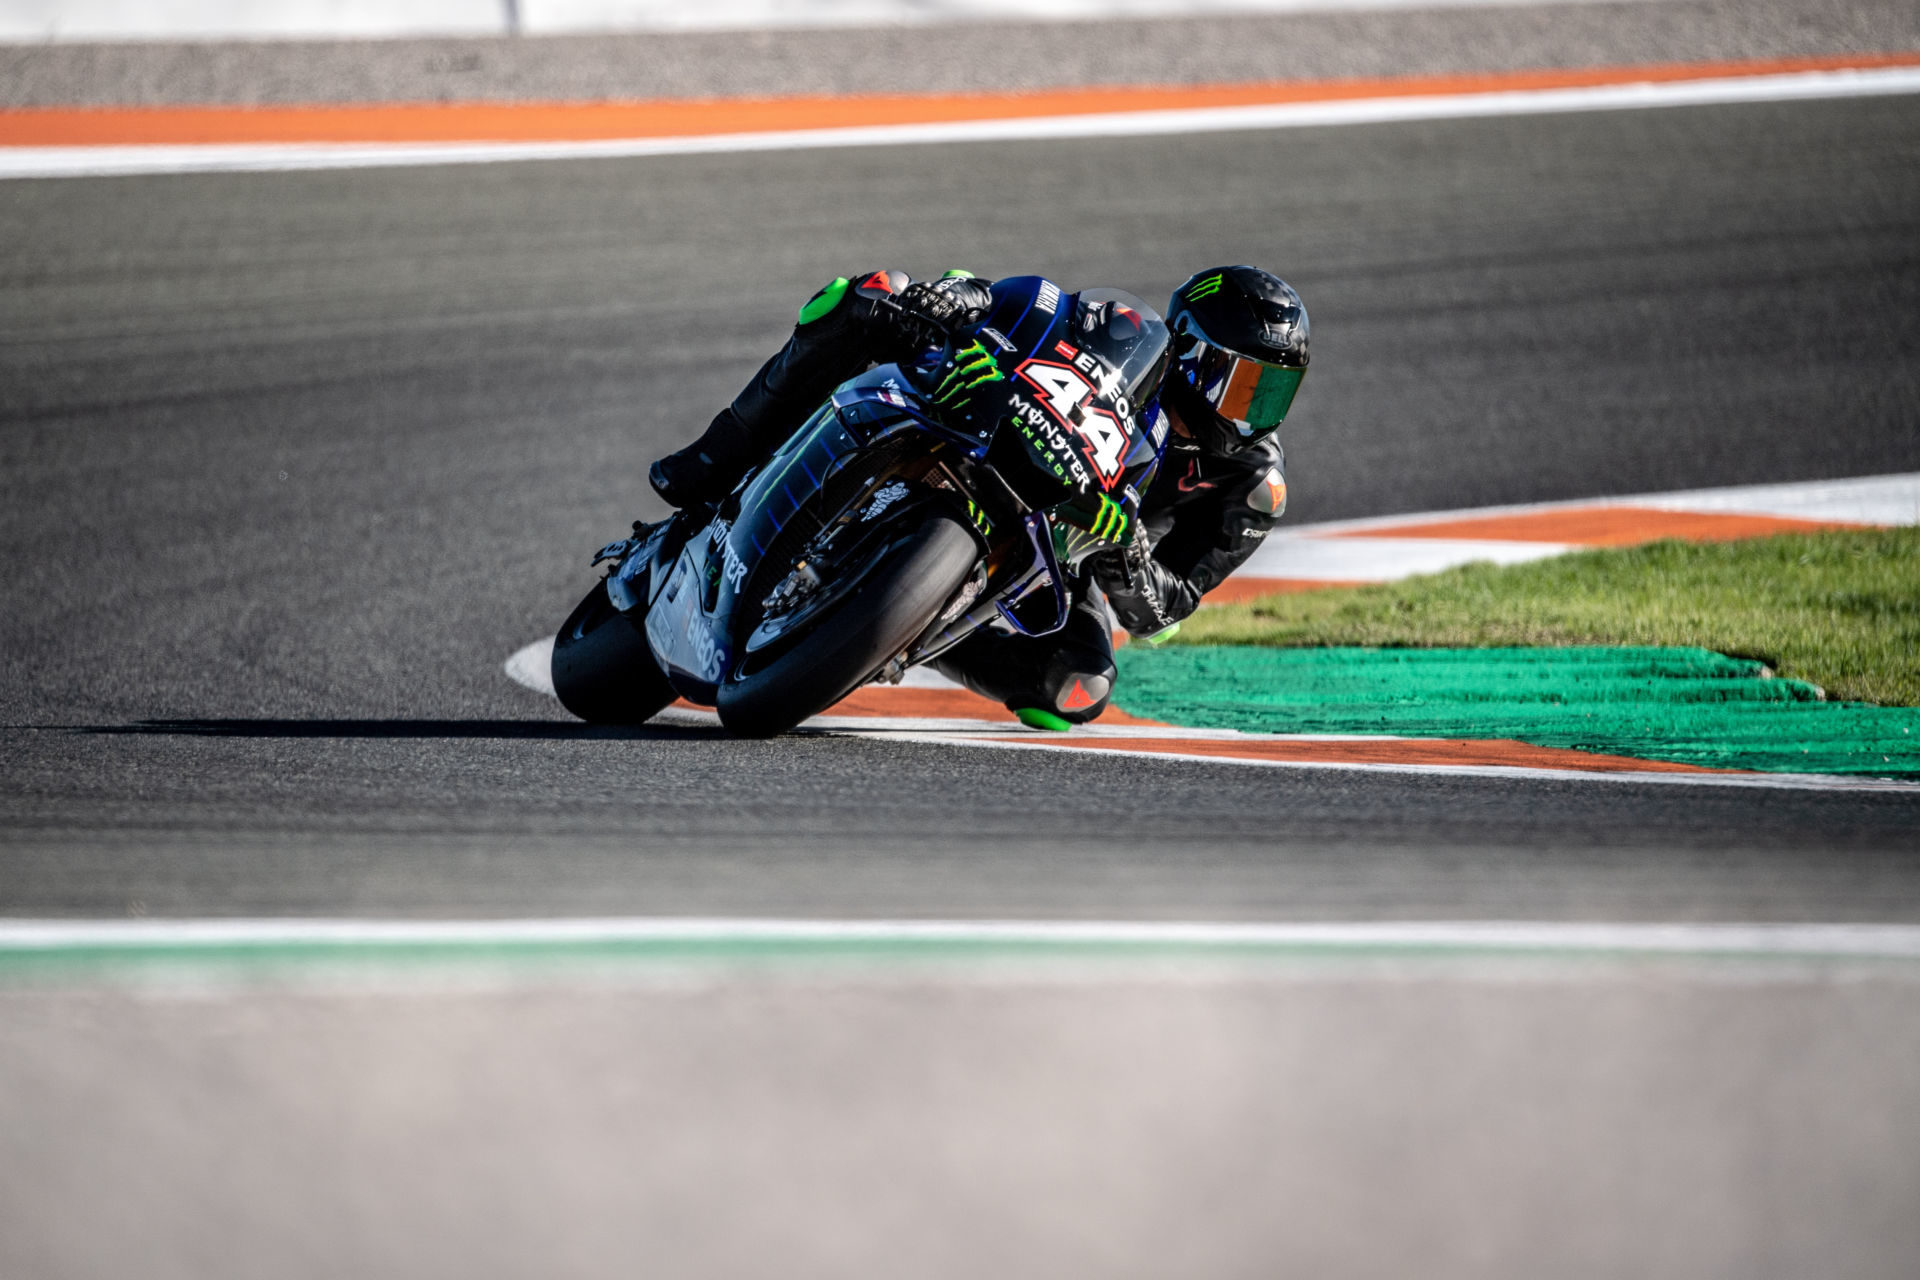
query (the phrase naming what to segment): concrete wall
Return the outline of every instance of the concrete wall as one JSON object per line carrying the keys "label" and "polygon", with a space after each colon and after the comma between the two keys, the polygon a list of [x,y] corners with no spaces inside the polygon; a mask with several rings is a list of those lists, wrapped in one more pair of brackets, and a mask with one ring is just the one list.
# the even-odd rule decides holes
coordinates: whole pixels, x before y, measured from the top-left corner
{"label": "concrete wall", "polygon": [[1225,13],[1273,13],[1567,3],[1578,0],[698,0],[370,0],[0,0],[0,42],[333,38],[568,33],[603,31],[680,31],[770,28],[925,25],[960,21],[1132,18]]}
{"label": "concrete wall", "polygon": [[8,41],[245,38],[498,34],[507,30],[509,0],[0,0],[0,38]]}

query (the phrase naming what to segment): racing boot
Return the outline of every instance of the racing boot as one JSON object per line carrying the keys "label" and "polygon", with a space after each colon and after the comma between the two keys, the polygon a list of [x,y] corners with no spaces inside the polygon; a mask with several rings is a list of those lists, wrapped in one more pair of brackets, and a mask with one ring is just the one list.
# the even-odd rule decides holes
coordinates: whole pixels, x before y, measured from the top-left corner
{"label": "racing boot", "polygon": [[1109,705],[1116,674],[1110,625],[1103,605],[1078,588],[1066,625],[1048,636],[1009,635],[985,628],[934,661],[935,668],[978,694],[1003,704],[1029,727],[1060,731],[1095,720]]}
{"label": "racing boot", "polygon": [[[1039,698],[1011,699],[1007,704],[1021,722],[1031,728],[1063,732],[1078,724],[1090,723],[1105,711],[1111,700],[1114,669],[1109,662],[1103,670],[1077,670],[1078,667],[1092,667],[1093,663],[1072,661],[1078,654],[1059,654],[1067,661],[1056,663],[1059,672],[1049,683],[1052,687]],[[1012,705],[1016,701],[1030,701],[1038,705]]]}
{"label": "racing boot", "polygon": [[750,468],[760,460],[762,452],[755,442],[730,405],[718,413],[703,434],[690,445],[654,461],[647,476],[654,491],[669,504],[680,509],[717,503],[729,493]]}

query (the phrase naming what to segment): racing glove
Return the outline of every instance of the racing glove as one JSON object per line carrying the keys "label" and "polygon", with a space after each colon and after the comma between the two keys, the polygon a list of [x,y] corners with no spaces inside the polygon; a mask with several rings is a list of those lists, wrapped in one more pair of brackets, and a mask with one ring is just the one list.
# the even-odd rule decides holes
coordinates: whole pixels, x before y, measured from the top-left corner
{"label": "racing glove", "polygon": [[1173,629],[1198,606],[1200,593],[1171,570],[1153,559],[1150,546],[1136,521],[1135,535],[1126,545],[1090,558],[1086,567],[1112,607],[1116,619],[1133,636],[1150,638]]}
{"label": "racing glove", "polygon": [[936,280],[910,283],[896,297],[871,300],[868,325],[874,333],[902,351],[916,351],[943,345],[955,330],[984,318],[993,303],[988,285],[970,276],[949,276]]}

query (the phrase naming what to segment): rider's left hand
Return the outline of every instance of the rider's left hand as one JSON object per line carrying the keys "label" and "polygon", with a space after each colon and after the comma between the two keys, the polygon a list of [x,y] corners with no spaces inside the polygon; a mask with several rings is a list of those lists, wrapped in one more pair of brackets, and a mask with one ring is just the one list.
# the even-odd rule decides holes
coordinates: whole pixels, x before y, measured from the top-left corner
{"label": "rider's left hand", "polygon": [[1150,565],[1151,547],[1136,517],[1131,522],[1127,539],[1121,546],[1089,558],[1088,567],[1097,583],[1107,596],[1139,594],[1151,582]]}

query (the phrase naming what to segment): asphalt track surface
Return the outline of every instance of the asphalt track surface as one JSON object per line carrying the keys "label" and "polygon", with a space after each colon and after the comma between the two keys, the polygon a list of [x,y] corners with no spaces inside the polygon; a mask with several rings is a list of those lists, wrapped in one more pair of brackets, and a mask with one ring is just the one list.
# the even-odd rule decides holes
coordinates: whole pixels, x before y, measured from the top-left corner
{"label": "asphalt track surface", "polygon": [[1050,273],[1070,285],[1117,284],[1156,299],[1196,267],[1245,259],[1274,266],[1299,286],[1315,317],[1315,365],[1287,434],[1296,519],[1915,470],[1920,452],[1920,100],[1895,98],[1167,138],[298,174],[13,182],[0,187],[0,725],[0,911],[12,914],[722,914],[1913,920],[1920,917],[1920,801],[1910,796],[1703,792],[1609,784],[1403,778],[1009,754],[819,738],[743,743],[692,730],[587,731],[500,674],[503,657],[556,624],[589,581],[585,557],[633,517],[660,513],[643,482],[646,461],[690,436],[780,339],[794,306],[831,275],[870,265]]}

